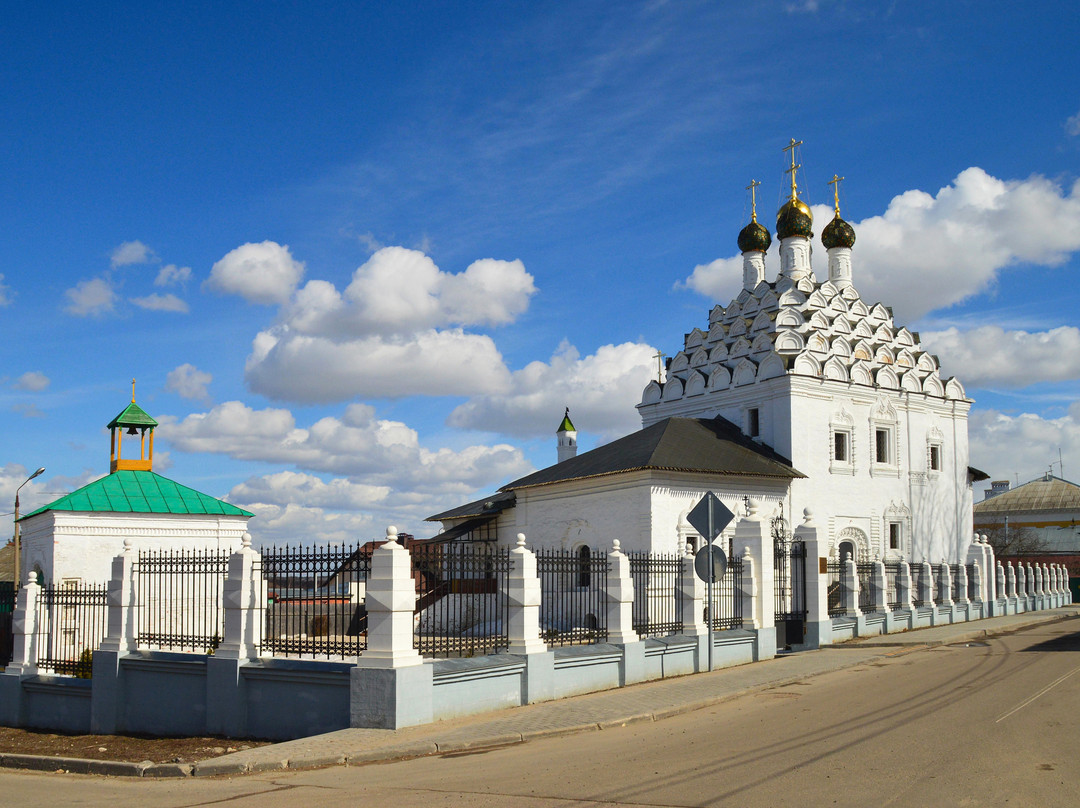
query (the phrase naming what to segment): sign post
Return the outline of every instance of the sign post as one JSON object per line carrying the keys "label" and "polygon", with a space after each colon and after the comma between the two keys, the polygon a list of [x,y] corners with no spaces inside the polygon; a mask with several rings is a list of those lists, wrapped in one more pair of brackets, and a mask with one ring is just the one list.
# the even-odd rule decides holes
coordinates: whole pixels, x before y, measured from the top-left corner
{"label": "sign post", "polygon": [[695,571],[707,583],[707,616],[708,670],[713,670],[713,586],[715,581],[722,578],[726,569],[726,558],[721,548],[714,548],[713,542],[734,518],[734,514],[710,491],[705,494],[687,515],[687,520],[706,540],[703,557],[700,550],[697,558],[704,558],[704,574],[701,566],[695,559]]}

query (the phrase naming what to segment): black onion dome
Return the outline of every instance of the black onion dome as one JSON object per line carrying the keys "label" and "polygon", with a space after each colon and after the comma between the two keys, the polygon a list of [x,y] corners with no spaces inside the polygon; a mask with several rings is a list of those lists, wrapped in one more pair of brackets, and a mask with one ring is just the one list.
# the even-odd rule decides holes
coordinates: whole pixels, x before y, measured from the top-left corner
{"label": "black onion dome", "polygon": [[782,240],[789,237],[796,236],[812,237],[812,215],[808,206],[799,199],[791,199],[780,210],[777,215],[777,237]]}
{"label": "black onion dome", "polygon": [[841,218],[838,212],[822,232],[822,242],[827,249],[838,247],[851,248],[855,242],[856,238],[855,233],[851,225]]}
{"label": "black onion dome", "polygon": [[767,252],[772,240],[768,230],[756,221],[752,221],[741,230],[738,236],[738,245],[740,252],[758,251],[763,253]]}

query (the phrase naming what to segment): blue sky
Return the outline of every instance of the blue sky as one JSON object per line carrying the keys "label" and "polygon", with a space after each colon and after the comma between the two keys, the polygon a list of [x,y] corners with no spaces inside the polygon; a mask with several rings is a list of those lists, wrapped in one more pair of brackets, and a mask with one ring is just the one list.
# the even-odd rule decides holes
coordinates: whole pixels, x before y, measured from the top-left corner
{"label": "blue sky", "polygon": [[172,478],[252,509],[259,541],[377,537],[388,523],[424,534],[422,518],[554,461],[554,430],[568,404],[586,447],[637,428],[636,404],[657,348],[671,355],[687,332],[739,289],[735,237],[750,215],[745,185],[757,178],[762,221],[769,221],[784,193],[785,143],[800,138],[803,196],[816,206],[830,204],[829,177],[843,174],[842,213],[855,226],[854,283],[866,299],[890,304],[977,401],[971,417],[972,463],[995,476],[1030,480],[1062,454],[1065,477],[1080,478],[1080,337],[1076,275],[1080,262],[1079,16],[1066,4],[817,2],[488,3],[334,4],[57,4],[6,7],[0,38],[0,330],[1,502],[40,464],[48,471],[23,489],[24,508],[45,502],[108,471],[106,423],[126,404],[134,376],[139,404],[160,420],[157,467]]}

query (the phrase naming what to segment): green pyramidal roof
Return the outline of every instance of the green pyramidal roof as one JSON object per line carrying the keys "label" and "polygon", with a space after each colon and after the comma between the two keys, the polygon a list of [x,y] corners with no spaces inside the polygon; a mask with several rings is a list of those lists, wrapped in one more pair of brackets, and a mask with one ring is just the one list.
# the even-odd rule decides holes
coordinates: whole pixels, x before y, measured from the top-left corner
{"label": "green pyramidal roof", "polygon": [[567,411],[556,433],[571,431],[576,431],[576,429],[569,417],[568,410]]}
{"label": "green pyramidal roof", "polygon": [[159,423],[149,415],[133,401],[108,424],[107,428],[136,426],[134,427],[156,427]]}
{"label": "green pyramidal roof", "polygon": [[20,520],[48,511],[226,515],[254,516],[250,512],[175,482],[150,471],[121,470],[95,481],[32,512]]}

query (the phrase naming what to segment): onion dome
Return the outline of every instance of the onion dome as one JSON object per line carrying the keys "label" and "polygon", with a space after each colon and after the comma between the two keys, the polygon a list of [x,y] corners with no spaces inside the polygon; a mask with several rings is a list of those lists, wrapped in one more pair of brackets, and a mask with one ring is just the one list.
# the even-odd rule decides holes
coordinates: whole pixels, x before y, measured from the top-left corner
{"label": "onion dome", "polygon": [[755,251],[765,253],[771,244],[772,239],[768,230],[754,219],[743,228],[738,235],[738,246],[741,253]]}
{"label": "onion dome", "polygon": [[821,236],[822,242],[827,249],[831,249],[835,247],[842,247],[851,248],[855,242],[856,238],[855,233],[851,225],[841,218],[838,212],[823,230]]}
{"label": "onion dome", "polygon": [[812,225],[813,221],[811,212],[808,206],[795,196],[781,207],[777,214],[777,237],[782,240],[794,236],[812,237]]}

